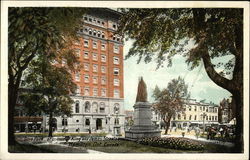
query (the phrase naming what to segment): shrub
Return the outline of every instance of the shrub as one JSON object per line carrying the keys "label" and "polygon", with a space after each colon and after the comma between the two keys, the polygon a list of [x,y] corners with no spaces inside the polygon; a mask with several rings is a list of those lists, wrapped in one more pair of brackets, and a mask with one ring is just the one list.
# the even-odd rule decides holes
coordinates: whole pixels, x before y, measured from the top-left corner
{"label": "shrub", "polygon": [[138,143],[142,144],[156,147],[160,147],[172,149],[189,150],[202,150],[204,149],[204,145],[196,141],[185,138],[179,138],[173,137],[165,138],[153,137],[151,138],[144,138],[138,141]]}

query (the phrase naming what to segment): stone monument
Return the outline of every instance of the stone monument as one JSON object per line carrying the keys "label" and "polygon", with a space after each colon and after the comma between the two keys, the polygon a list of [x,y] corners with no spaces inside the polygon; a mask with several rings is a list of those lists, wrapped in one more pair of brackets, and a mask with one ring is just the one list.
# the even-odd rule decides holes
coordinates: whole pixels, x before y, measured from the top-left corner
{"label": "stone monument", "polygon": [[160,137],[161,134],[159,133],[161,132],[157,127],[152,124],[151,119],[152,115],[151,108],[152,105],[147,101],[147,96],[146,85],[142,77],[139,80],[138,89],[137,93],[136,102],[134,106],[134,123],[128,131],[125,131],[125,138],[130,139],[139,139],[145,137]]}

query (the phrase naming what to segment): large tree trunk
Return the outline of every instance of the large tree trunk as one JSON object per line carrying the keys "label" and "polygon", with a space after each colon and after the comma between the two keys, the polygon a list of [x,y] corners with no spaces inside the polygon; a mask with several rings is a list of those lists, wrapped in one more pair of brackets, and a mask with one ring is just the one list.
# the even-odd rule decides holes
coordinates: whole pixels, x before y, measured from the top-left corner
{"label": "large tree trunk", "polygon": [[14,81],[12,77],[9,78],[8,89],[8,145],[15,145],[16,140],[15,142],[14,127],[14,115],[15,109],[18,93],[18,88],[17,84],[14,84]]}
{"label": "large tree trunk", "polygon": [[236,127],[235,136],[236,134],[235,141],[235,145],[234,152],[240,152],[238,153],[244,152],[244,150],[243,143],[244,145],[243,136],[243,124],[244,126],[243,119],[243,94],[239,92],[238,93],[234,93],[233,96],[234,99],[237,105],[236,114]]}
{"label": "large tree trunk", "polygon": [[53,120],[53,114],[51,111],[49,114],[49,130],[48,137],[53,137],[53,132],[52,127],[53,123],[52,118]]}
{"label": "large tree trunk", "polygon": [[166,125],[165,129],[165,133],[163,134],[167,135],[168,133],[169,128],[170,126],[170,122],[171,118],[168,117],[163,119]]}

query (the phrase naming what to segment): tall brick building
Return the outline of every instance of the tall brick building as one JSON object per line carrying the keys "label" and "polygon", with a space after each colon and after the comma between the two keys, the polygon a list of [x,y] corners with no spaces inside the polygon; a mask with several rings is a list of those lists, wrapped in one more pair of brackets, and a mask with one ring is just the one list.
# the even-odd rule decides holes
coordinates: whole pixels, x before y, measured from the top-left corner
{"label": "tall brick building", "polygon": [[76,93],[72,97],[74,101],[72,117],[66,117],[64,116],[56,117],[56,130],[60,132],[65,130],[71,132],[80,132],[90,130],[100,132],[106,132],[118,134],[122,133],[124,130],[124,118],[125,120],[123,101],[124,96],[123,79],[123,45],[122,38],[115,34],[117,27],[117,23],[120,16],[119,12],[109,9],[99,8],[101,9],[93,8],[84,15],[82,21],[82,26],[78,32],[80,39],[80,41],[76,42],[74,48],[80,62],[83,67],[80,71],[72,74],[74,81],[77,85]]}

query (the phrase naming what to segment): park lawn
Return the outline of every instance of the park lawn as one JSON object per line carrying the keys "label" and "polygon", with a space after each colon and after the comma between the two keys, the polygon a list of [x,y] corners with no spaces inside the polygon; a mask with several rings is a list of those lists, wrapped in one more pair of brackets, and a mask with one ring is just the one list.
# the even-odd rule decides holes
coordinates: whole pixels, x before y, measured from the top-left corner
{"label": "park lawn", "polygon": [[31,144],[21,144],[17,143],[14,145],[12,145],[8,147],[8,151],[11,153],[56,153],[48,149],[38,147]]}

